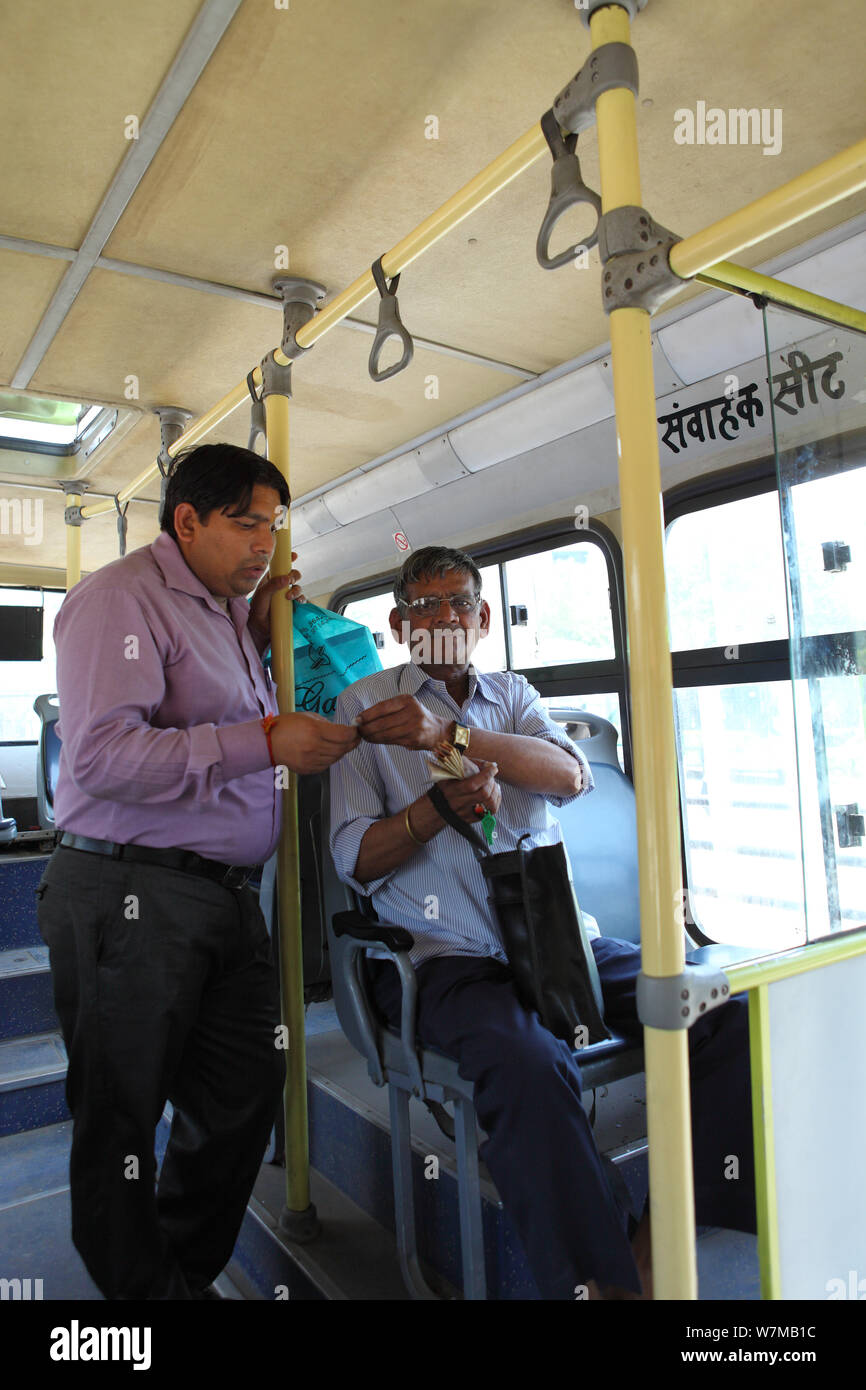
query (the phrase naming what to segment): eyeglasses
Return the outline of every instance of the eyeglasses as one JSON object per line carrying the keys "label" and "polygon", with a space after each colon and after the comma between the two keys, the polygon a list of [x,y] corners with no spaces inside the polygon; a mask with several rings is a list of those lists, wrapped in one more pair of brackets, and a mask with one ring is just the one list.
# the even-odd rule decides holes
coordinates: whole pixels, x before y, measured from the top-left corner
{"label": "eyeglasses", "polygon": [[408,608],[414,613],[425,616],[438,614],[442,603],[446,601],[457,614],[467,614],[476,610],[480,602],[480,595],[473,598],[463,595],[424,595],[413,600],[405,602],[404,606]]}

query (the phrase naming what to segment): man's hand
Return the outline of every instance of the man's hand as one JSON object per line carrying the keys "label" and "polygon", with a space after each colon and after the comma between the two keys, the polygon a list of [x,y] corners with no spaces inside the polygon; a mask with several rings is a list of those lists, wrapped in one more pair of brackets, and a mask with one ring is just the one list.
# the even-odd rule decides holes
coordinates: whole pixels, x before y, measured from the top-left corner
{"label": "man's hand", "polygon": [[271,727],[271,744],[276,764],[286,766],[297,774],[322,772],[359,743],[358,731],[352,726],[332,723],[316,713],[293,713],[281,715]]}
{"label": "man's hand", "polygon": [[[270,606],[272,594],[281,589],[286,589],[286,599],[306,602],[305,597],[298,585],[302,574],[293,568],[289,575],[268,575],[266,579],[260,583],[250,603],[249,625],[270,641]],[[297,553],[292,550],[292,560],[297,559]]]}
{"label": "man's hand", "polygon": [[434,749],[436,744],[449,737],[452,721],[441,718],[430,712],[414,696],[402,695],[376,703],[358,716],[357,726],[362,738],[373,743],[396,745],[411,749]]}
{"label": "man's hand", "polygon": [[496,764],[479,760],[477,765],[464,756],[464,765],[470,774],[463,779],[447,779],[437,784],[452,810],[462,819],[472,824],[478,824],[479,818],[474,809],[475,805],[482,805],[496,816],[501,802],[501,791],[495,779],[498,768]]}

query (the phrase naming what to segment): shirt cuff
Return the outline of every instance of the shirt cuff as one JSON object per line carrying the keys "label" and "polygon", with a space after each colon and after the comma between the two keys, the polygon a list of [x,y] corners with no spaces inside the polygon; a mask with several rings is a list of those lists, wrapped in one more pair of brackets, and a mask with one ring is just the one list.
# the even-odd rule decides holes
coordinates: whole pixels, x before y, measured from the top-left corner
{"label": "shirt cuff", "polygon": [[256,720],[246,723],[218,728],[216,732],[222,755],[221,763],[223,779],[227,781],[239,777],[271,768],[271,760],[266,736],[261,721]]}
{"label": "shirt cuff", "polygon": [[343,866],[349,864],[355,868],[362,841],[367,830],[380,821],[376,818],[358,817],[342,827],[335,840],[332,852],[335,865],[341,880],[362,896],[371,896],[392,878],[397,869],[389,871],[380,877],[364,882],[357,881]]}
{"label": "shirt cuff", "polygon": [[567,748],[561,743],[555,743],[554,746],[562,747],[565,751],[571,754],[579,764],[581,771],[581,785],[579,790],[567,796],[560,796],[548,795],[544,798],[554,807],[561,807],[586,794],[594,789],[594,782],[588,761],[583,753],[574,746]]}

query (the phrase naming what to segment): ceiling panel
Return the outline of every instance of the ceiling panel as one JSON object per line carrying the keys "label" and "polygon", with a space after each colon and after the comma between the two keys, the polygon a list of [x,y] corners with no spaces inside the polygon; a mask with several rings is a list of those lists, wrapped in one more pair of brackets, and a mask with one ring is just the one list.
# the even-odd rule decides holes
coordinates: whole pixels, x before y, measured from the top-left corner
{"label": "ceiling panel", "polygon": [[0,336],[0,383],[8,385],[29,342],[67,266],[66,262],[7,251],[0,249],[0,313],[2,317],[2,332]]}
{"label": "ceiling panel", "polygon": [[128,149],[123,123],[130,113],[143,119],[200,6],[200,0],[149,0],[144,4],[113,0],[1,0],[3,82],[0,86],[0,186],[3,190],[0,233],[66,246],[79,246],[110,181]]}
{"label": "ceiling panel", "polygon": [[[590,50],[572,0],[437,0],[436,5],[402,0],[295,0],[283,11],[268,0],[245,0],[112,234],[107,255],[261,291],[270,290],[277,245],[289,247],[289,272],[320,278],[334,294],[536,121]],[[748,0],[651,0],[632,28],[641,71],[639,130],[644,201],[658,220],[684,236],[830,156],[862,136],[862,0],[769,0],[757,8]],[[0,0],[7,79],[0,98],[5,139],[0,150],[1,233],[77,245],[126,150],[123,117],[145,112],[199,7],[197,0],[149,0],[148,5],[95,0],[82,4]],[[535,263],[535,239],[550,187],[546,156],[403,272],[400,307],[409,331],[539,372],[603,344],[609,334],[600,303],[598,266],[545,273]],[[280,314],[260,307],[97,270],[91,274],[30,384],[34,391],[126,405],[126,377],[138,377],[140,408],[173,403],[200,413],[237,384],[280,335]],[[292,487],[298,496],[517,384],[513,375],[418,349],[410,371],[378,387],[365,373],[370,337],[337,327],[297,366],[292,431]],[[6,252],[0,254],[5,333],[0,348],[0,379],[9,380],[65,265]],[[782,149],[768,156],[760,146],[677,145],[675,111],[698,105],[780,109]],[[158,437],[154,420],[145,420],[92,473],[93,485],[112,491],[152,462]],[[866,208],[863,193],[742,255],[745,264],[760,263]],[[598,186],[595,132],[578,142],[585,179]],[[213,436],[246,443],[248,412],[240,409]],[[439,119],[438,140],[424,138],[429,116]],[[426,378],[438,377],[438,397],[427,399]],[[815,74],[833,75],[814,100]],[[372,297],[358,316],[376,316]]]}
{"label": "ceiling panel", "polygon": [[[20,512],[22,529],[20,534],[7,534],[6,527],[0,528],[0,585],[3,581],[2,566],[19,565],[55,568],[65,573],[66,557],[66,528],[64,518],[65,499],[62,493],[36,492],[3,483],[3,500],[12,508],[17,500],[24,509]],[[116,514],[112,512],[84,522],[82,534],[82,573],[94,570],[118,557]],[[143,504],[130,504],[128,515],[127,552],[152,541],[159,530],[156,509]]]}
{"label": "ceiling panel", "polygon": [[[123,403],[127,377],[137,377],[140,406],[178,405],[200,414],[238,384],[281,335],[281,317],[278,312],[158,283],[95,270],[79,296],[32,383],[33,389],[49,394],[63,383],[89,400],[99,392],[106,401]],[[519,384],[516,376],[418,349],[409,370],[379,385],[370,381],[366,365],[372,338],[339,327],[325,337],[295,368],[292,438],[292,487],[297,496]],[[242,407],[232,425],[235,442],[247,442],[249,413]],[[137,461],[132,475],[154,458],[150,447]],[[225,426],[214,431],[213,438],[230,438]]]}

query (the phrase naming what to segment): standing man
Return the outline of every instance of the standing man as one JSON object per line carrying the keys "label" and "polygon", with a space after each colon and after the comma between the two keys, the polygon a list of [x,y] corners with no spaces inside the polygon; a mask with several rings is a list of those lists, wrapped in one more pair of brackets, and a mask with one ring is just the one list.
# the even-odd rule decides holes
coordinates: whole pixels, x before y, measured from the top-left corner
{"label": "standing man", "polygon": [[[299,773],[325,770],[358,742],[357,732],[304,712],[280,716],[262,657],[270,641],[269,601],[278,588],[297,599],[299,572],[262,580],[274,551],[275,517],[290,500],[286,480],[272,464],[246,449],[217,443],[180,455],[169,478],[157,540],[81,580],[68,595],[54,624],[62,748],[55,802],[55,824],[63,832],[38,889],[40,931],[50,950],[55,1002],[68,1052],[67,1098],[74,1122],[70,1169],[73,1240],[95,1282],[107,1299],[186,1299],[202,1297],[231,1255],[286,1076],[276,1042],[280,1004],[267,931],[248,877],[274,851],[280,831],[280,800],[272,767],[285,765]],[[168,1098],[175,1110],[158,1190],[154,1191],[154,1133]]]}

